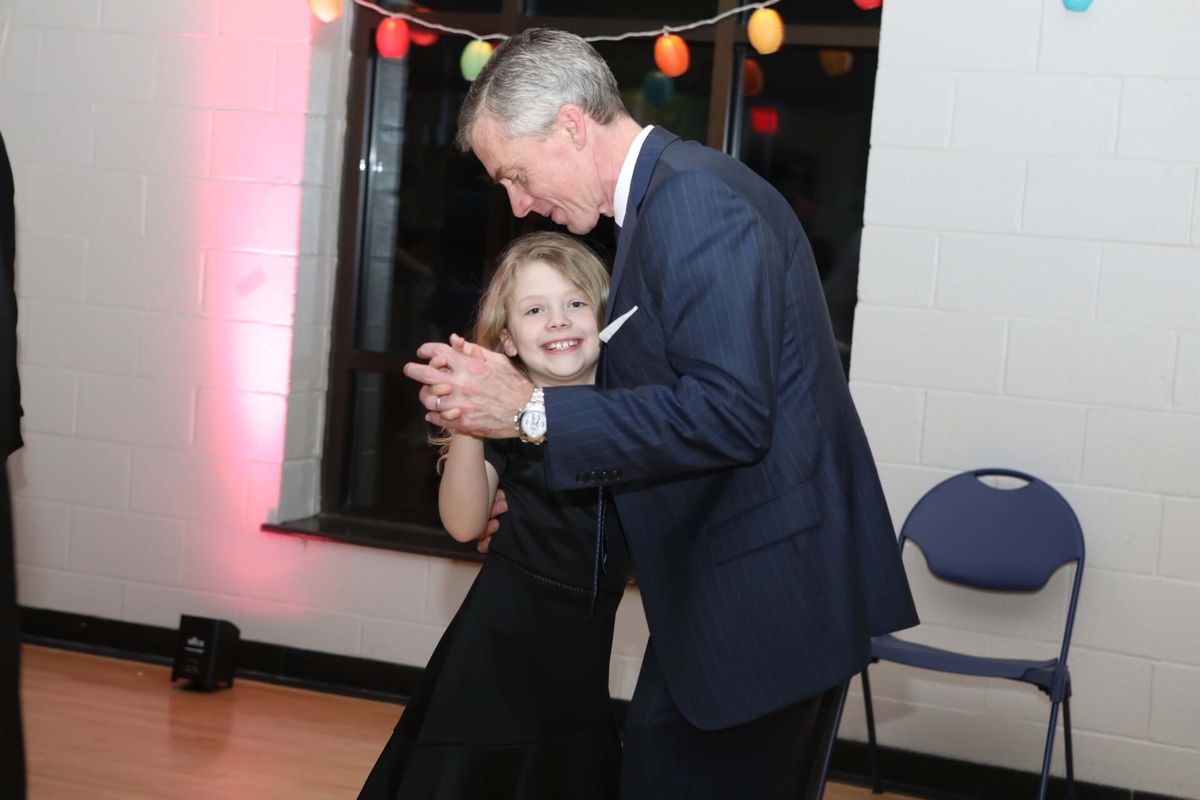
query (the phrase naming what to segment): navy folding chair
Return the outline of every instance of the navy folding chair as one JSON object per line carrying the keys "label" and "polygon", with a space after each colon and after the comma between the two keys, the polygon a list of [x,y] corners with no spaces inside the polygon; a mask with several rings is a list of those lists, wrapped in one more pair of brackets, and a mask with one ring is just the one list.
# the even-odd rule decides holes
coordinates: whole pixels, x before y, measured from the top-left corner
{"label": "navy folding chair", "polygon": [[[1069,701],[1071,689],[1067,658],[1084,564],[1084,539],[1078,520],[1064,498],[1049,485],[1030,475],[1012,470],[994,468],[969,471],[945,480],[927,492],[914,507],[903,526],[899,539],[901,550],[908,539],[919,546],[931,572],[939,579],[966,587],[997,592],[1032,592],[1042,589],[1061,566],[1076,562],[1067,618],[1059,656],[1048,661],[973,656],[906,641],[889,634],[872,638],[872,662],[884,660],[948,673],[1009,679],[1032,684],[1048,695],[1051,703],[1038,798],[1046,797],[1059,705],[1063,713],[1068,798],[1073,797],[1074,782]],[[874,719],[868,672],[864,668],[862,680],[867,721],[873,791],[880,792]],[[1014,478],[1028,482],[1019,488],[995,488],[979,480],[993,475]]]}

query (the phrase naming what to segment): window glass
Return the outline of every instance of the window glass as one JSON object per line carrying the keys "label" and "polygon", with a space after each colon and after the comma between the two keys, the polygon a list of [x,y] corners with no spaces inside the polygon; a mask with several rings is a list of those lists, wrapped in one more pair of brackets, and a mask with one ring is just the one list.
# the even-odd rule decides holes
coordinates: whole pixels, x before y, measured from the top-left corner
{"label": "window glass", "polygon": [[353,431],[347,457],[348,481],[345,505],[352,509],[371,509],[375,515],[438,527],[436,462],[437,450],[427,442],[430,429],[419,412],[418,386],[401,374],[357,373],[354,378],[352,395]]}
{"label": "window glass", "polygon": [[713,57],[713,46],[707,43],[689,42],[689,69],[679,77],[669,78],[659,72],[653,58],[653,38],[642,38],[615,42],[594,42],[596,49],[609,65],[616,79],[626,106],[634,118],[640,123],[662,125],[683,138],[705,142],[710,103]]}
{"label": "window glass", "polygon": [[459,37],[443,37],[429,47],[412,47],[404,61],[376,60],[367,181],[359,284],[356,347],[364,351],[412,353],[421,342],[466,330],[477,297],[481,270],[501,244],[511,237],[509,214],[503,192],[497,192],[473,155],[458,152],[453,143],[458,110],[469,86],[460,74],[458,62],[463,43]]}

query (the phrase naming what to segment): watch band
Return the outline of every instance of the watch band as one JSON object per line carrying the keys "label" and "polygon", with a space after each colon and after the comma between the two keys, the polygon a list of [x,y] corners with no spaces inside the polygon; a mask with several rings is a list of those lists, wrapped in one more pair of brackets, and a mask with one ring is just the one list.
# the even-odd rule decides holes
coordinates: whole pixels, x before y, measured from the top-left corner
{"label": "watch band", "polygon": [[[544,391],[541,387],[535,387],[528,402],[517,413],[514,418],[515,431],[522,442],[538,444],[544,443],[546,436],[546,425]],[[539,429],[539,432],[530,432],[530,427]]]}

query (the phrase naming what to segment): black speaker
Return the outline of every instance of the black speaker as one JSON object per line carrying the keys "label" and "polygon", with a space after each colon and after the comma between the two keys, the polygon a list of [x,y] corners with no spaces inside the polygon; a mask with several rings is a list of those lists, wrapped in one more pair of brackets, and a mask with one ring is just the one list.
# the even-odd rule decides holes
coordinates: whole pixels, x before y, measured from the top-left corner
{"label": "black speaker", "polygon": [[180,622],[171,677],[172,682],[182,678],[187,680],[186,688],[201,691],[210,691],[222,684],[232,687],[240,632],[232,622],[182,614]]}

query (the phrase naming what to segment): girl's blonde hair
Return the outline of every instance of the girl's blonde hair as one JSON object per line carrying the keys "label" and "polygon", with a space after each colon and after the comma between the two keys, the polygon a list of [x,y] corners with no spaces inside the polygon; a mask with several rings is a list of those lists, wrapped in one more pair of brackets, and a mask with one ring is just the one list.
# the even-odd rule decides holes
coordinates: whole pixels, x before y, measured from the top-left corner
{"label": "girl's blonde hair", "polygon": [[[471,340],[484,348],[503,353],[502,334],[507,328],[508,307],[514,291],[518,271],[522,266],[541,261],[558,272],[568,281],[581,289],[595,312],[598,327],[602,325],[609,293],[609,274],[599,256],[585,244],[563,234],[552,232],[539,232],[521,236],[509,243],[500,256],[496,267],[478,305]],[[431,437],[431,443],[441,448],[437,466],[439,473],[448,452],[450,433],[443,430],[439,435]],[[523,374],[529,374],[518,356],[510,359]]]}

